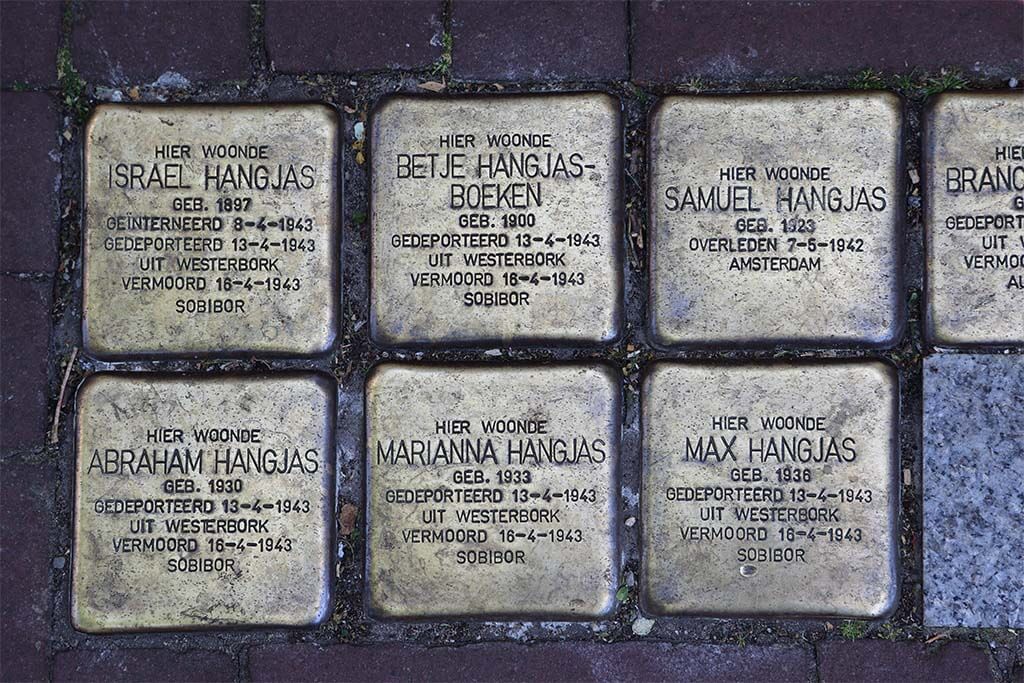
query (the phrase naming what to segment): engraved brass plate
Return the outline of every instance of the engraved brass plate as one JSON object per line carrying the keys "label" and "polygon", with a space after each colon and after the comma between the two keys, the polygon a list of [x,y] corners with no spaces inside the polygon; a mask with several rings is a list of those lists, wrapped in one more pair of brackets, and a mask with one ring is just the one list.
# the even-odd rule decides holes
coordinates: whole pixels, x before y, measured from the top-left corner
{"label": "engraved brass plate", "polygon": [[92,376],[79,390],[72,596],[72,617],[75,628],[92,633],[153,630],[225,628],[239,626],[302,626],[320,623],[328,614],[332,560],[334,465],[333,431],[336,388],[332,379],[311,373],[258,377],[180,377],[103,374]]}
{"label": "engraved brass plate", "polygon": [[655,614],[844,616],[869,618],[884,615],[894,607],[896,596],[896,524],[899,494],[896,487],[898,390],[895,370],[879,362],[794,364],[790,365],[710,365],[663,363],[655,364],[643,387],[642,599],[646,609]]}
{"label": "engraved brass plate", "polygon": [[592,343],[611,341],[618,333],[621,315],[620,106],[613,97],[598,93],[562,95],[447,98],[398,97],[387,100],[372,118],[372,184],[371,335],[383,344],[522,342],[537,341]]}
{"label": "engraved brass plate", "polygon": [[901,331],[902,294],[900,284],[899,223],[903,208],[899,178],[901,107],[896,95],[880,93],[748,96],[681,96],[665,98],[652,116],[650,176],[651,248],[651,323],[654,340],[662,346],[857,344],[869,346],[892,344]]}
{"label": "engraved brass plate", "polygon": [[244,354],[313,354],[327,350],[335,339],[338,273],[337,257],[338,165],[337,116],[326,106],[297,104],[262,106],[150,106],[100,105],[87,126],[84,253],[84,338],[89,351],[99,356]]}
{"label": "engraved brass plate", "polygon": [[947,93],[934,100],[925,117],[924,158],[926,222],[926,252],[927,332],[931,342],[941,345],[974,344],[1024,344],[1024,95],[1008,93]]}
{"label": "engraved brass plate", "polygon": [[383,365],[367,381],[367,591],[369,611],[384,618],[545,618],[565,620],[600,618],[614,609],[619,567],[617,536],[620,380],[605,366],[525,366],[506,368]]}

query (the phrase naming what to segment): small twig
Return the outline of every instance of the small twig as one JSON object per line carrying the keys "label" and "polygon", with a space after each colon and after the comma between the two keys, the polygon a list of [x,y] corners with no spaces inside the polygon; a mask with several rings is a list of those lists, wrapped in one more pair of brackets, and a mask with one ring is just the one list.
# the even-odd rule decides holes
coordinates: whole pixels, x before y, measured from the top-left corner
{"label": "small twig", "polygon": [[66,388],[78,353],[77,345],[73,350],[65,370],[54,414],[50,436],[50,444],[58,443],[58,437],[61,411],[63,406]]}
{"label": "small twig", "polygon": [[624,170],[626,175],[636,186],[638,190],[642,190],[642,186],[639,182],[629,170],[628,168]]}

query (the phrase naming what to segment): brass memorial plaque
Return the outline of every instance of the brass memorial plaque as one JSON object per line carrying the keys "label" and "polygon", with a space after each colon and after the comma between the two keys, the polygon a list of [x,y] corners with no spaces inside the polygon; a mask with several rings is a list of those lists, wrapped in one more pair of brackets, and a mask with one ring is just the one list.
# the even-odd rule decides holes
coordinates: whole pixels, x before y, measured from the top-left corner
{"label": "brass memorial plaque", "polygon": [[601,618],[614,610],[619,571],[617,532],[621,381],[609,367],[590,365],[528,366],[511,367],[382,365],[367,381],[367,599],[370,612],[384,618],[490,618],[579,620]]}
{"label": "brass memorial plaque", "polygon": [[924,127],[924,173],[925,177],[927,330],[930,341],[939,345],[976,344],[1024,344],[1024,96],[1019,92],[998,93],[949,93],[939,96],[926,111]]}
{"label": "brass memorial plaque", "polygon": [[643,452],[641,596],[646,609],[655,614],[731,616],[837,616],[871,618],[884,615],[895,606],[898,492],[895,476],[898,460],[898,383],[894,369],[878,361],[732,365],[659,363],[648,373],[642,393]]}
{"label": "brass memorial plaque", "polygon": [[90,352],[103,357],[258,353],[304,355],[329,350],[335,337],[338,282],[338,124],[335,112],[324,105],[280,105],[98,106],[87,127],[86,144],[83,337]]}
{"label": "brass memorial plaque", "polygon": [[180,629],[215,629],[246,626],[305,626],[319,624],[328,614],[332,559],[335,384],[332,378],[311,373],[268,376],[174,377],[145,374],[99,374],[88,379],[79,390],[72,596],[72,620],[77,629],[93,633]]}
{"label": "brass memorial plaque", "polygon": [[654,341],[663,346],[769,345],[887,345],[895,342],[902,328],[899,233],[903,202],[900,190],[901,108],[898,97],[885,93],[740,96],[675,96],[664,99],[652,116],[650,174],[651,254],[651,324]]}
{"label": "brass memorial plaque", "polygon": [[601,92],[534,96],[485,96],[454,98],[395,97],[385,101],[372,118],[372,182],[371,335],[381,344],[518,342],[598,343],[617,337],[622,314],[620,185],[621,171],[620,105],[616,99]]}

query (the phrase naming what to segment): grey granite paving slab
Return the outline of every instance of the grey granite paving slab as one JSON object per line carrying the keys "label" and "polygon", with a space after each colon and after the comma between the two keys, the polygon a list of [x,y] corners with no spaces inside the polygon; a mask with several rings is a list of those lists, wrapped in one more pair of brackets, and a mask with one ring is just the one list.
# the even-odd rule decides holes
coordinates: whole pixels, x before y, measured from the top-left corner
{"label": "grey granite paving slab", "polygon": [[930,626],[1017,627],[1024,625],[1024,357],[1004,355],[942,355],[926,358],[924,369],[924,552],[925,624]]}

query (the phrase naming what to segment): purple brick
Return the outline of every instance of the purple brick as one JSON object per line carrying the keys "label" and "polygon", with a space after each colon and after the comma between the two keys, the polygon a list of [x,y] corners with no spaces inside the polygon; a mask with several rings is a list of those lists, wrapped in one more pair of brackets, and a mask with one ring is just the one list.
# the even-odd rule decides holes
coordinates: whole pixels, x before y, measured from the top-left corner
{"label": "purple brick", "polygon": [[655,680],[744,682],[771,680],[808,681],[813,675],[813,658],[810,651],[797,648],[671,645],[660,643],[636,643],[608,644],[566,642],[526,646],[512,643],[493,643],[452,648],[446,647],[427,648],[398,644],[356,646],[340,645],[324,649],[302,644],[274,645],[257,648],[249,656],[250,673],[254,681],[302,680],[307,681],[358,680],[367,683],[377,681],[482,681],[549,680],[554,673],[560,681]]}
{"label": "purple brick", "polygon": [[1024,3],[1020,0],[958,0],[949,2],[872,0],[840,0],[817,2],[720,0],[708,1],[645,0],[633,2],[633,78],[640,82],[670,82],[694,77],[739,81],[769,76],[849,75],[867,67],[886,72],[908,72],[915,67],[929,72],[950,66],[976,75],[1003,78],[1019,75],[1024,67]]}
{"label": "purple brick", "polygon": [[154,82],[170,71],[190,81],[244,80],[250,76],[249,54],[249,5],[243,0],[176,1],[168,2],[146,0],[92,1],[83,4],[77,16],[72,35],[72,48],[74,64],[84,78],[90,82],[117,84]]}
{"label": "purple brick", "polygon": [[52,502],[54,498],[53,469],[50,463],[30,464],[8,460],[3,463],[0,481],[0,610],[3,616],[3,636],[0,640],[0,680],[7,681],[45,680],[47,676],[51,601],[50,592],[50,548],[49,535],[52,522]]}
{"label": "purple brick", "polygon": [[454,0],[452,10],[453,40],[453,72],[460,78],[486,81],[497,80],[520,81],[620,79],[628,77],[628,8],[625,0],[596,0],[552,2],[532,0]]}
{"label": "purple brick", "polygon": [[113,681],[144,681],[151,683],[198,681],[209,683],[224,681],[234,681],[236,677],[236,666],[231,656],[220,652],[193,650],[186,652],[177,652],[165,649],[150,649],[128,650],[102,649],[98,650],[77,650],[58,653],[54,659],[53,681],[57,682],[64,681],[107,683]]}
{"label": "purple brick", "polygon": [[819,676],[821,683],[888,683],[893,680],[908,683],[990,683],[993,679],[990,671],[988,653],[969,644],[956,642],[938,646],[926,646],[919,643],[899,643],[867,640],[863,641],[828,641],[818,645]]}
{"label": "purple brick", "polygon": [[0,219],[4,228],[0,234],[0,272],[53,272],[57,264],[59,180],[58,142],[59,116],[54,98],[45,93],[19,93],[4,93],[3,115],[0,119],[0,147],[8,151],[0,164]]}
{"label": "purple brick", "polygon": [[267,50],[275,69],[285,72],[347,72],[392,68],[420,68],[428,66],[441,56],[441,38],[443,23],[443,3],[439,0],[394,0],[314,1],[299,4],[285,0],[269,0],[266,4],[266,25],[265,30]]}
{"label": "purple brick", "polygon": [[3,85],[9,86],[15,83],[24,83],[41,86],[51,86],[57,83],[56,60],[60,37],[62,7],[60,2],[48,1],[7,0],[3,2],[0,14],[0,69]]}
{"label": "purple brick", "polygon": [[51,325],[52,282],[21,279],[3,274],[0,278],[0,364],[3,368],[0,378],[0,451],[4,454],[43,447],[48,424],[47,363]]}

